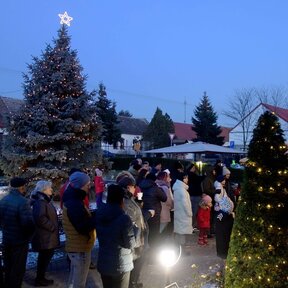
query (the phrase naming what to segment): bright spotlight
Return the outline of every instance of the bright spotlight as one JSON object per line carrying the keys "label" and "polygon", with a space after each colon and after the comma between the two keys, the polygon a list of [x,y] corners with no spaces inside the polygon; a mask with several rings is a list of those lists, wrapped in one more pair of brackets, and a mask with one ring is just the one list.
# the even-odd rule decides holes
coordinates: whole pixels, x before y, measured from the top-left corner
{"label": "bright spotlight", "polygon": [[160,262],[163,266],[168,268],[174,266],[178,261],[180,257],[181,251],[180,251],[179,255],[177,255],[175,249],[169,248],[165,248],[161,250],[159,254],[159,260]]}

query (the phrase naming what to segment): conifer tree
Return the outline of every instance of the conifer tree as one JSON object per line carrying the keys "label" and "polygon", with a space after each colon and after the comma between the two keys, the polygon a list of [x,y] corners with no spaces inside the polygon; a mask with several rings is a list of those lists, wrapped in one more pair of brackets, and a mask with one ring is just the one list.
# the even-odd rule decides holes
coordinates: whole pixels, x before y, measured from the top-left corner
{"label": "conifer tree", "polygon": [[174,133],[174,125],[172,120],[168,114],[166,112],[163,116],[162,110],[157,107],[157,108],[153,117],[146,130],[143,134],[143,140],[148,143],[150,143],[148,145],[149,149],[154,149],[163,147],[171,145],[170,144],[171,139],[170,141],[169,133]]}
{"label": "conifer tree", "polygon": [[221,132],[221,128],[217,124],[217,114],[215,113],[207,95],[205,91],[199,106],[196,107],[194,113],[195,117],[192,117],[192,124],[193,122],[192,130],[196,131],[197,136],[196,139],[192,139],[195,141],[201,141],[206,142],[211,144],[222,145],[224,144],[224,137],[220,136]]}
{"label": "conifer tree", "polygon": [[116,104],[107,98],[106,87],[102,84],[104,83],[100,83],[99,86],[98,95],[98,99],[96,100],[96,104],[97,114],[102,124],[103,129],[102,132],[102,141],[114,146],[115,147],[117,146],[117,142],[121,142],[121,132],[118,126],[119,122],[117,113],[116,112]]}
{"label": "conifer tree", "polygon": [[277,117],[268,111],[260,116],[256,127],[253,132],[253,136],[249,145],[248,156],[249,161],[245,170],[245,178],[244,185],[241,192],[241,200],[236,211],[236,216],[232,233],[227,261],[227,265],[225,281],[225,287],[253,288],[278,287],[288,287],[288,280],[287,276],[288,266],[288,251],[287,246],[288,224],[288,185],[288,157],[282,130]]}
{"label": "conifer tree", "polygon": [[64,25],[58,31],[58,38],[53,40],[53,45],[48,45],[40,57],[33,57],[32,64],[28,65],[28,72],[24,76],[24,106],[18,114],[14,116],[2,152],[1,167],[7,176],[19,175],[33,179],[51,179],[56,185],[61,182],[67,177],[67,172],[73,167],[90,169],[100,161],[98,150],[96,146],[100,147],[99,140],[100,127],[97,123],[97,118],[91,102],[93,94],[86,91],[85,84],[86,79],[82,74],[82,68],[77,57],[77,52],[70,49],[70,40],[67,29]]}

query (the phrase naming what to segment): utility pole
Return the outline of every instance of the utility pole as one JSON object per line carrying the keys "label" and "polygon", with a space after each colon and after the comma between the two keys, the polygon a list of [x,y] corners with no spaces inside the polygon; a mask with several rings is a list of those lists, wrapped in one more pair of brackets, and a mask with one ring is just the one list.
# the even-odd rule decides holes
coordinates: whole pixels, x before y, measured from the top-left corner
{"label": "utility pole", "polygon": [[184,103],[184,123],[186,123],[186,107],[187,105],[186,98],[185,96]]}

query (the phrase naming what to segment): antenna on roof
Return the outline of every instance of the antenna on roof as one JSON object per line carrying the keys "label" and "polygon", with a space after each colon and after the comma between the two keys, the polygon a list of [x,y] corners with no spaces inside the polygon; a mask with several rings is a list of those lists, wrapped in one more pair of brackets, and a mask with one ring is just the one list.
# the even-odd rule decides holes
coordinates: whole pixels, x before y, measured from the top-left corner
{"label": "antenna on roof", "polygon": [[185,95],[184,104],[184,123],[186,123],[186,108],[187,104],[186,97]]}

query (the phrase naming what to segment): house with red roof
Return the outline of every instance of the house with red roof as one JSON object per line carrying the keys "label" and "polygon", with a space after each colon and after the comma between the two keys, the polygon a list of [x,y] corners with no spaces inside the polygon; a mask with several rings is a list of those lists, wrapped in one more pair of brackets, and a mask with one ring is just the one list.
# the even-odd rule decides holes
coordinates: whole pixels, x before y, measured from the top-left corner
{"label": "house with red roof", "polygon": [[284,137],[287,142],[288,140],[288,109],[283,108],[264,103],[260,103],[249,113],[234,127],[229,131],[229,137],[230,143],[233,142],[235,148],[240,149],[247,151],[248,146],[253,134],[253,131],[257,123],[259,118],[264,112],[269,111],[273,113],[278,117],[281,127],[284,132]]}
{"label": "house with red roof", "polygon": [[[173,139],[172,143],[177,145],[180,144],[186,143],[190,141],[193,141],[197,136],[194,130],[192,130],[193,123],[184,123],[174,122],[175,135]],[[231,128],[221,126],[221,128],[222,132],[221,132],[220,136],[224,137],[224,143],[229,142],[229,133],[231,129]]]}

